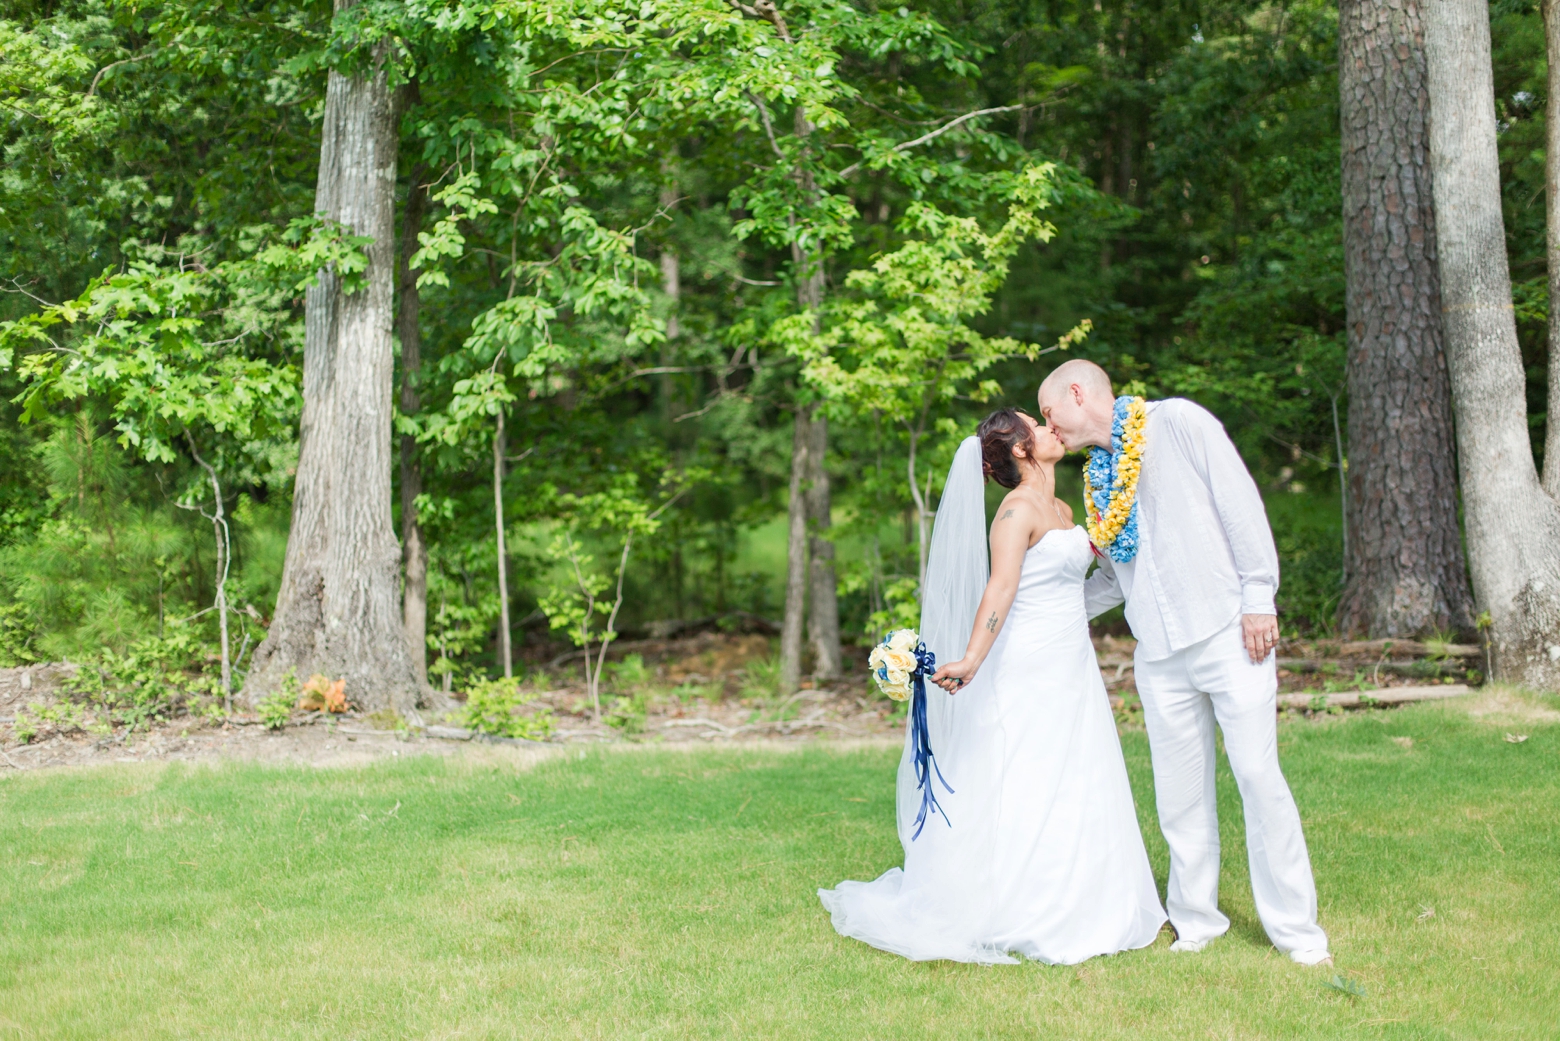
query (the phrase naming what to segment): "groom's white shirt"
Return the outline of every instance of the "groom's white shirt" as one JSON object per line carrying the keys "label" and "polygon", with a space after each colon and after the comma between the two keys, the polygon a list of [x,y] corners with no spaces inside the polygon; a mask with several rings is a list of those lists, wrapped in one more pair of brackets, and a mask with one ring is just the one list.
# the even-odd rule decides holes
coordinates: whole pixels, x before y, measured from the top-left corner
{"label": "groom's white shirt", "polygon": [[1091,618],[1123,602],[1128,623],[1138,642],[1138,654],[1146,661],[1159,661],[1217,634],[1242,614],[1274,614],[1279,575],[1277,555],[1258,488],[1218,419],[1198,405],[1182,398],[1148,403],[1144,459],[1137,492],[1139,544],[1136,560],[1123,564],[1105,558],[1085,583],[1086,610]]}

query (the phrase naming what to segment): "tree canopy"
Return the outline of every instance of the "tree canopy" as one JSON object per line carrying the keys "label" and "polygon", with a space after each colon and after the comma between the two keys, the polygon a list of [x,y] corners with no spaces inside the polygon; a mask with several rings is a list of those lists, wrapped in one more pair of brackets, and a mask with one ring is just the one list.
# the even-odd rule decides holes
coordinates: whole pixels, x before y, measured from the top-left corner
{"label": "tree canopy", "polygon": [[[952,449],[990,407],[1025,406],[1060,351],[1097,360],[1134,392],[1193,397],[1222,418],[1267,495],[1285,571],[1280,603],[1289,631],[1333,632],[1341,587],[1346,335],[1339,162],[1338,9],[1326,3],[938,0],[892,7],[863,0],[365,0],[356,4],[254,0],[16,0],[0,12],[0,289],[0,664],[126,650],[185,618],[208,641],[231,611],[238,675],[275,611],[298,451],[306,298],[322,267],[354,292],[369,244],[314,212],[327,77],[385,70],[395,101],[397,215],[416,216],[394,251],[417,298],[418,362],[393,424],[421,482],[409,500],[428,550],[426,651],[432,683],[461,689],[504,670],[501,618],[524,660],[546,663],[576,643],[700,624],[768,628],[782,619],[789,495],[794,424],[823,416],[841,637],[848,645],[913,612],[928,522]],[[1546,424],[1542,19],[1535,3],[1492,5],[1504,212],[1535,453]],[[231,531],[230,552],[191,507],[215,498]],[[229,572],[226,608],[205,615]]]}

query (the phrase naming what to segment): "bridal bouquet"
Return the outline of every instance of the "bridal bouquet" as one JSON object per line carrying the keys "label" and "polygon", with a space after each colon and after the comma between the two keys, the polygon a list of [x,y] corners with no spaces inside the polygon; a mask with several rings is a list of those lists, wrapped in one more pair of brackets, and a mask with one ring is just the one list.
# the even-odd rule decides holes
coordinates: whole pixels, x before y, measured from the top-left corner
{"label": "bridal bouquet", "polygon": [[[880,690],[893,701],[908,701],[912,692],[912,678],[921,664],[919,650],[922,644],[917,633],[909,628],[891,631],[872,651],[869,660],[871,670]],[[921,654],[926,653],[922,647]]]}
{"label": "bridal bouquet", "polygon": [[929,814],[942,813],[946,822],[951,824],[933,792],[932,778],[934,774],[950,795],[954,791],[942,776],[931,748],[927,716],[925,683],[936,672],[936,659],[915,630],[901,629],[890,632],[872,651],[869,660],[873,675],[881,691],[894,701],[912,701],[910,709],[911,748],[918,788],[922,794],[922,803],[914,822],[913,840],[918,838]]}

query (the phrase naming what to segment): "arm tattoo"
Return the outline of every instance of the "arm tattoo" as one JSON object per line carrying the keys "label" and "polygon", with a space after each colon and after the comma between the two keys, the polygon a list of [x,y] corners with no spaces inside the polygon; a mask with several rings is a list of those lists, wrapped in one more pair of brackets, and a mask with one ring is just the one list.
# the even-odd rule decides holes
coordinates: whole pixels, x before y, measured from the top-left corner
{"label": "arm tattoo", "polygon": [[994,632],[998,622],[998,615],[994,612],[985,624],[988,631]]}
{"label": "arm tattoo", "polygon": [[1015,513],[1014,509],[1010,508],[1003,513],[997,520],[1002,520],[1006,519],[1010,517]]}

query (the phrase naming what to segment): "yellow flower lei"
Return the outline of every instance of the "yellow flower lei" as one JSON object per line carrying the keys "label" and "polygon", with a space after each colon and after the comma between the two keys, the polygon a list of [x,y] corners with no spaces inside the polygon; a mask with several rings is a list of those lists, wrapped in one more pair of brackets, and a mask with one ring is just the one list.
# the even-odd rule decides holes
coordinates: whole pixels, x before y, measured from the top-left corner
{"label": "yellow flower lei", "polygon": [[1092,542],[1102,549],[1109,546],[1121,532],[1130,517],[1135,499],[1145,442],[1144,433],[1147,415],[1144,398],[1135,397],[1128,403],[1121,436],[1121,450],[1116,463],[1116,478],[1111,490],[1108,505],[1102,516],[1097,509],[1088,473],[1089,466],[1084,466],[1084,482],[1087,530]]}

